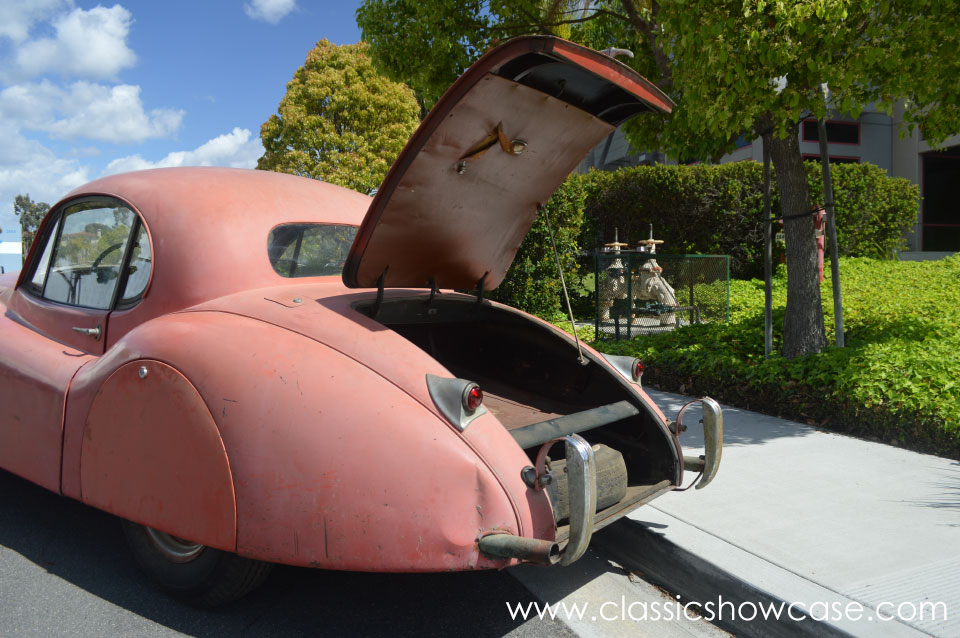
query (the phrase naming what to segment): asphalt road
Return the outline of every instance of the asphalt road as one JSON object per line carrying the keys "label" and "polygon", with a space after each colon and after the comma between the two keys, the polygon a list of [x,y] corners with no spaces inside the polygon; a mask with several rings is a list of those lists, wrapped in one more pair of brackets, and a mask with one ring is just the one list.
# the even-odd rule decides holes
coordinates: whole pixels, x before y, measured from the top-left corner
{"label": "asphalt road", "polygon": [[168,598],[153,588],[136,568],[116,518],[59,496],[0,470],[0,636],[7,638],[26,636],[287,636],[456,636],[567,637],[575,635],[558,621],[511,621],[504,602],[531,602],[537,599],[507,573],[488,572],[410,575],[361,574],[278,567],[259,590],[232,605],[213,611],[197,610]]}

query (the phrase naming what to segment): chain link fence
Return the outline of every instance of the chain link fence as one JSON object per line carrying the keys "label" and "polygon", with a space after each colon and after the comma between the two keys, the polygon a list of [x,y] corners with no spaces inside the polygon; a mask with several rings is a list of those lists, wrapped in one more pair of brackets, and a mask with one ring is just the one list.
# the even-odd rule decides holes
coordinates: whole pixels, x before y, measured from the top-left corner
{"label": "chain link fence", "polygon": [[673,330],[677,327],[694,323],[725,321],[729,320],[729,287],[730,257],[726,255],[672,255],[633,250],[624,250],[619,252],[600,252],[595,255],[595,302],[596,306],[595,327],[598,340],[627,339],[637,335]]}

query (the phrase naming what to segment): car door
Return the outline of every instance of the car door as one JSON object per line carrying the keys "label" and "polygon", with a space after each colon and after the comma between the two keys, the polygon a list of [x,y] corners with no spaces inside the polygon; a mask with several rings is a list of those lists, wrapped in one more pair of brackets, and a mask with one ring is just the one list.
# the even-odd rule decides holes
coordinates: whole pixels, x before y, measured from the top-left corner
{"label": "car door", "polygon": [[143,265],[142,251],[137,245],[144,232],[139,216],[128,206],[117,199],[97,196],[71,200],[48,215],[15,290],[6,299],[6,311],[0,321],[0,443],[0,466],[52,490],[59,491],[63,420],[66,392],[78,368],[103,354],[107,320],[112,309],[146,279],[130,261]]}

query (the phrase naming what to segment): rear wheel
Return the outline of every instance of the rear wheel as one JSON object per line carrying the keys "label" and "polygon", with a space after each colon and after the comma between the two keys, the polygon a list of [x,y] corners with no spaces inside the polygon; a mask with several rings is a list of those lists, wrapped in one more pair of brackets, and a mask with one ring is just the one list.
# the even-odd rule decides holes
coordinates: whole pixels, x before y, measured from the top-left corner
{"label": "rear wheel", "polygon": [[269,573],[273,564],[247,558],[191,542],[157,530],[127,521],[123,521],[124,532],[139,566],[157,584],[172,595],[192,605],[204,607],[219,606],[240,598],[260,585]]}

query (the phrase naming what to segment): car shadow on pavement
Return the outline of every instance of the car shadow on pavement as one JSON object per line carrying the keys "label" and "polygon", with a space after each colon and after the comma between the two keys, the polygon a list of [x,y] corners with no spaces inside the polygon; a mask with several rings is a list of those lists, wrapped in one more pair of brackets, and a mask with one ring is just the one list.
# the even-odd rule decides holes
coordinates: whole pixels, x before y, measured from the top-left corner
{"label": "car shadow on pavement", "polygon": [[157,590],[138,572],[115,517],[52,493],[0,469],[0,619],[0,635],[93,635],[290,636],[308,635],[475,636],[573,636],[565,626],[554,621],[511,619],[505,603],[529,603],[537,599],[507,573],[492,572],[425,574],[371,574],[325,571],[278,566],[261,588],[236,603],[214,610],[198,610],[169,598]]}

